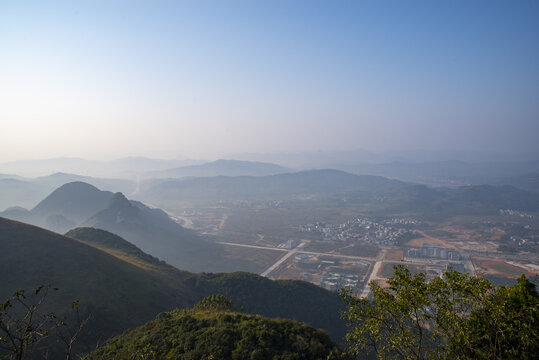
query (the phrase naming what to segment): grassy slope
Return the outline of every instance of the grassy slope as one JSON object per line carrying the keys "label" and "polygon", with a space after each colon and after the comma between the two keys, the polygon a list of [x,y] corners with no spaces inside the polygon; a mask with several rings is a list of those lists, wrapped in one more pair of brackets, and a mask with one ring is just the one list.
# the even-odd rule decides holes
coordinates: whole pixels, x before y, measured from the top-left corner
{"label": "grassy slope", "polygon": [[64,235],[81,241],[91,246],[99,249],[115,257],[145,270],[164,272],[176,271],[176,269],[165,262],[144,252],[138,247],[118,236],[110,232],[99,229],[84,227],[72,229]]}

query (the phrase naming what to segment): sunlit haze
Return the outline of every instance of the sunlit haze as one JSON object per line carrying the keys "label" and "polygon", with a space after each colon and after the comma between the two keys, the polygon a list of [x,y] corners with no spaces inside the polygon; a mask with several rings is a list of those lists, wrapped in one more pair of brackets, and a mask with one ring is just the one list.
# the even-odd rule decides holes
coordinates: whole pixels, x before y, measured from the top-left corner
{"label": "sunlit haze", "polygon": [[336,359],[533,359],[539,352],[539,98],[539,0],[88,0],[54,1],[0,0],[0,305],[0,359]]}
{"label": "sunlit haze", "polygon": [[433,150],[456,149],[507,152],[539,152],[539,3],[535,1],[488,1],[142,1],[50,1],[0,1],[0,161],[67,156],[94,159],[109,159],[133,155],[168,158],[215,158],[231,154],[366,149],[372,151],[427,149]]}

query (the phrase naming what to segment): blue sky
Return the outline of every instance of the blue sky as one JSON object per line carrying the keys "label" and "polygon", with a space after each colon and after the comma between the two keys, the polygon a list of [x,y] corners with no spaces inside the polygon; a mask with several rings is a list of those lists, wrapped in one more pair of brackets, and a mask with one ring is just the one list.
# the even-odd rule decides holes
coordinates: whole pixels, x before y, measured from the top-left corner
{"label": "blue sky", "polygon": [[367,149],[373,151],[423,149],[539,152],[539,2],[533,1],[117,1],[26,2],[0,0],[0,161],[60,156],[77,156],[99,160],[130,155],[162,157],[217,157],[232,153]]}

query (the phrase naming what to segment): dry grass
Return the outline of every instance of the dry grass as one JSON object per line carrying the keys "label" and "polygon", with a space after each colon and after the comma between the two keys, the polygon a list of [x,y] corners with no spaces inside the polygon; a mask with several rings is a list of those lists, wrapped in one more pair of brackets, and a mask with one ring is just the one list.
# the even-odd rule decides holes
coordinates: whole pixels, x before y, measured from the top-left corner
{"label": "dry grass", "polygon": [[144,270],[161,272],[162,269],[139,258],[135,256],[131,256],[120,250],[111,249],[106,247],[98,246],[94,244],[90,244],[94,247],[119,259],[137,267]]}

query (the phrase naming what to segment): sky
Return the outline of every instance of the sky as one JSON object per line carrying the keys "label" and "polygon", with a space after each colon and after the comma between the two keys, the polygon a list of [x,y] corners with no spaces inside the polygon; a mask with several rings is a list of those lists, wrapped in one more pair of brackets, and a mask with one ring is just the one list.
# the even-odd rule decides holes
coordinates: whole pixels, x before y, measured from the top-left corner
{"label": "sky", "polygon": [[204,1],[0,1],[0,161],[68,156],[99,160],[140,155],[165,158],[211,158],[236,153],[367,150],[377,152],[391,150],[460,150],[539,153],[539,1],[314,1]]}

